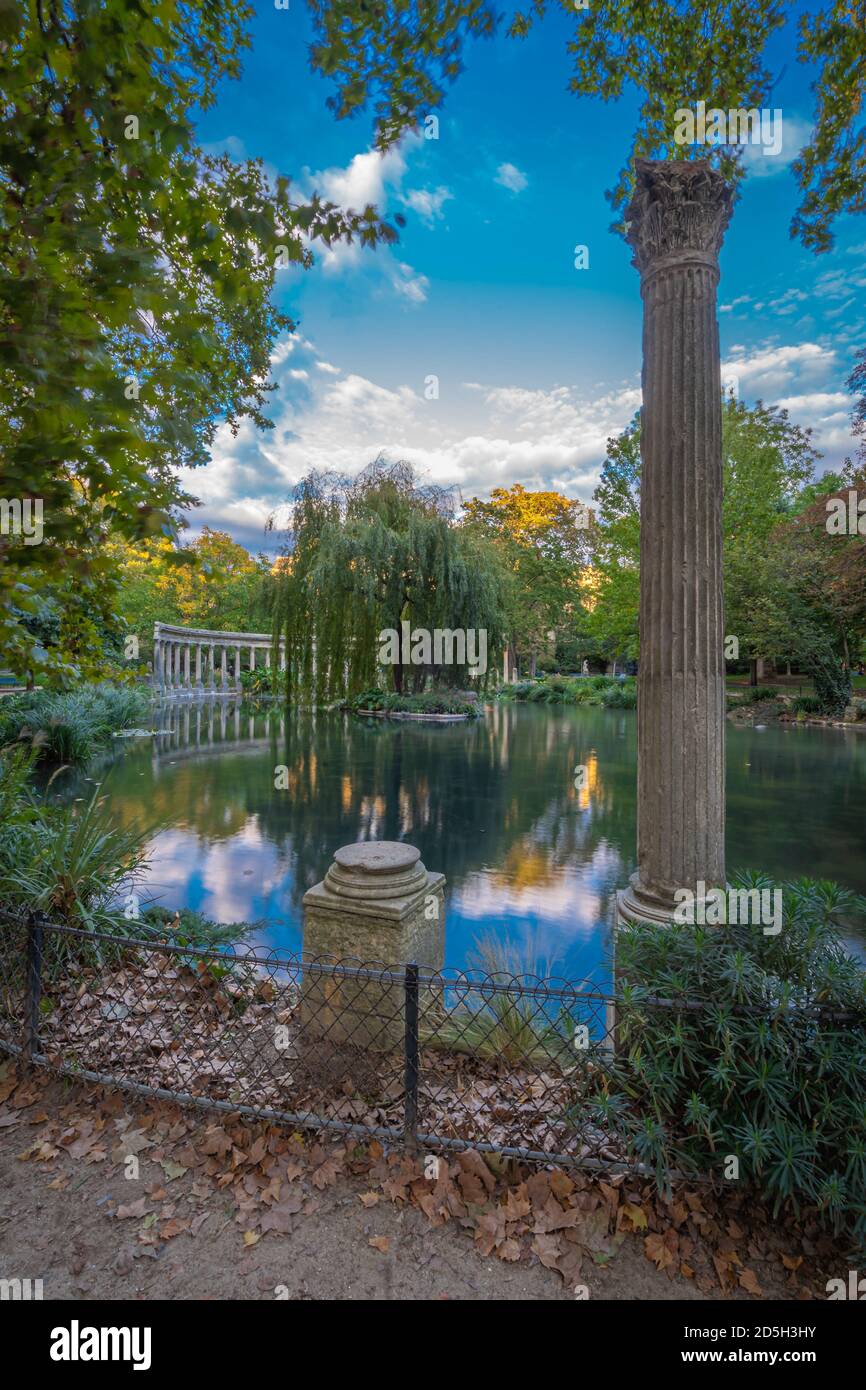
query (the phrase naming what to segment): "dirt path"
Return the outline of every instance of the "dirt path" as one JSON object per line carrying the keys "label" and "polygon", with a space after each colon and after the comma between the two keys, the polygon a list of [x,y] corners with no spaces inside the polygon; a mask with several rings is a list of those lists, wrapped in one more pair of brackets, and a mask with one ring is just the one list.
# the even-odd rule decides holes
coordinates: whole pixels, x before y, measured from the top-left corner
{"label": "dirt path", "polygon": [[722,1225],[706,1193],[683,1192],[661,1208],[647,1190],[526,1169],[495,1172],[475,1154],[441,1164],[437,1181],[423,1177],[422,1165],[372,1145],[352,1151],[267,1127],[54,1083],[18,1081],[7,1065],[0,1073],[0,1278],[42,1278],[45,1299],[405,1299],[409,1300],[746,1298],[758,1287],[766,1298],[822,1297],[826,1279],[841,1262],[827,1241],[813,1234],[746,1228],[739,1210]]}

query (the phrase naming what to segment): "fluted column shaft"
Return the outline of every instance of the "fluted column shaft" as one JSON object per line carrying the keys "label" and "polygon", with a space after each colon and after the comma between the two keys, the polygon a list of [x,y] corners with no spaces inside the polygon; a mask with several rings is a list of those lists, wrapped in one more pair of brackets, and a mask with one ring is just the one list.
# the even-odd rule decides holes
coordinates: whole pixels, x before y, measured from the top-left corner
{"label": "fluted column shaft", "polygon": [[730,193],[722,178],[703,161],[684,163],[638,161],[637,191],[627,214],[644,303],[641,454],[640,660],[638,682],[638,869],[619,905],[626,919],[669,920],[675,905],[675,890],[724,884],[725,768],[725,686],[722,553],[722,476],[720,355],[716,309],[719,247],[730,212]]}

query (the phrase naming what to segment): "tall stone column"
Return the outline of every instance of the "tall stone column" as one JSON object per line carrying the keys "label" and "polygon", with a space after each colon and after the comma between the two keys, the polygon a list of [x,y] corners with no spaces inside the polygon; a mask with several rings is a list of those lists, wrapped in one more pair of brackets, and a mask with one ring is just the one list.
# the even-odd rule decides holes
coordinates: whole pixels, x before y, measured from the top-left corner
{"label": "tall stone column", "polygon": [[625,217],[644,302],[641,453],[640,663],[638,681],[638,746],[637,871],[618,904],[624,920],[668,921],[674,912],[676,888],[724,885],[725,741],[725,674],[723,644],[721,381],[716,296],[719,275],[718,254],[733,204],[729,187],[707,162],[636,161],[636,191]]}

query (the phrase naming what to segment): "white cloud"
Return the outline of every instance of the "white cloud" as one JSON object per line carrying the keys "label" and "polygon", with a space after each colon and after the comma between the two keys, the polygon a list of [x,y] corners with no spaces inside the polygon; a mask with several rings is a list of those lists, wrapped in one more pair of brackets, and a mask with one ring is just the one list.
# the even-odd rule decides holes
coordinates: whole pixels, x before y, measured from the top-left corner
{"label": "white cloud", "polygon": [[[815,343],[803,343],[795,345],[778,346],[755,350],[750,356],[742,355],[727,359],[723,364],[723,375],[732,374],[738,378],[741,395],[769,400],[794,382],[803,379],[814,381],[824,379],[836,366],[836,354],[834,350]],[[733,349],[741,354],[744,349]]]}
{"label": "white cloud", "polygon": [[498,166],[494,181],[516,193],[522,192],[527,186],[528,180],[526,175],[512,163],[504,162]]}
{"label": "white cloud", "polygon": [[416,213],[429,225],[443,216],[442,210],[445,203],[454,196],[447,187],[439,186],[435,190],[425,189],[416,189],[408,191],[402,198],[403,204]]}
{"label": "white cloud", "polygon": [[572,386],[554,385],[547,390],[475,384],[462,399],[467,412],[459,427],[445,415],[439,403],[425,400],[422,383],[385,387],[357,373],[344,372],[320,359],[313,343],[297,334],[290,352],[282,341],[273,356],[273,375],[279,386],[267,405],[276,428],[262,432],[245,420],[235,437],[227,427],[219,429],[208,466],[185,474],[182,481],[204,504],[188,517],[195,531],[205,524],[226,529],[254,550],[273,544],[263,534],[267,517],[284,503],[292,488],[312,467],[354,474],[379,455],[410,460],[431,482],[460,488],[467,497],[520,481],[530,488],[552,488],[587,501],[597,483],[608,437],[622,431],[641,401],[638,387],[631,383],[587,401]]}
{"label": "white cloud", "polygon": [[814,445],[824,454],[827,466],[840,461],[853,447],[850,424],[852,397],[835,389],[843,372],[836,349],[818,343],[809,342],[788,346],[772,346],[758,349],[749,356],[742,346],[734,350],[737,355],[726,359],[722,366],[723,379],[729,376],[737,377],[740,397],[749,400],[762,399],[767,405],[788,410],[793,423],[812,429]]}
{"label": "white cloud", "polygon": [[398,188],[406,171],[406,149],[417,142],[417,137],[410,136],[385,152],[370,150],[356,155],[346,168],[333,167],[312,175],[305,174],[304,182],[319,190],[325,198],[343,208],[361,212],[370,204],[380,206],[386,202],[389,189]]}
{"label": "white cloud", "polygon": [[777,136],[777,122],[781,120],[781,149],[775,154],[766,144],[743,144],[743,164],[750,177],[771,177],[786,170],[811,138],[812,130],[810,123],[795,116],[786,115],[784,109],[773,112],[773,121],[770,121],[770,111],[764,112],[764,128],[768,139],[775,143]]}
{"label": "white cloud", "polygon": [[[307,197],[315,192],[346,211],[361,213],[370,205],[375,206],[380,217],[387,218],[394,205],[413,206],[430,220],[441,214],[441,206],[451,195],[447,189],[402,191],[410,154],[422,144],[422,136],[409,132],[399,143],[383,153],[372,149],[355,155],[346,167],[333,167],[313,173],[306,169],[298,183]],[[397,257],[391,247],[379,245],[374,255],[358,243],[337,242],[330,246],[316,240],[311,244],[316,261],[327,275],[365,275],[373,285],[383,286],[409,304],[420,304],[427,298],[430,280]]]}
{"label": "white cloud", "polygon": [[[495,487],[521,482],[531,489],[551,488],[588,501],[597,484],[608,438],[621,432],[640,405],[640,387],[633,380],[581,392],[564,383],[536,389],[510,384],[465,382],[451,415],[443,401],[426,401],[422,382],[385,385],[323,360],[312,342],[299,334],[279,343],[271,361],[278,388],[267,404],[275,429],[262,432],[245,420],[235,438],[225,426],[219,430],[208,466],[185,474],[181,481],[205,503],[189,516],[195,530],[204,524],[227,529],[252,550],[274,547],[263,531],[267,517],[285,503],[294,485],[312,468],[354,474],[378,456],[408,460],[434,484],[459,487],[465,497],[488,494]],[[813,440],[831,466],[851,450],[849,397],[838,388],[843,370],[835,347],[807,342],[733,349],[723,365],[723,377],[737,376],[740,398],[788,408],[793,422],[814,429]]]}

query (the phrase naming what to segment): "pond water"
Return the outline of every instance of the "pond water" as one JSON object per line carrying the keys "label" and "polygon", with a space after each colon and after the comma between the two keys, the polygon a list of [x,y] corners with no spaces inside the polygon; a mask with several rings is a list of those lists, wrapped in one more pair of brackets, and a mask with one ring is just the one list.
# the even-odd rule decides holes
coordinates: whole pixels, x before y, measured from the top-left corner
{"label": "pond water", "polygon": [[[143,894],[173,909],[187,905],[219,921],[262,921],[253,941],[293,951],[301,947],[301,896],[322,877],[337,847],[362,839],[404,839],[419,847],[425,865],[446,875],[446,964],[462,967],[485,934],[509,939],[558,975],[604,981],[615,894],[634,869],[636,725],[633,711],[495,704],[476,722],[442,725],[356,719],[339,713],[305,712],[255,714],[228,701],[208,705],[168,704],[158,709],[159,736],[125,740],[110,764],[91,770],[122,823],[162,822],[152,839],[152,864]],[[779,880],[799,874],[833,878],[866,893],[866,734],[811,727],[737,728],[728,725],[728,869],[761,868]],[[276,765],[288,767],[288,789],[274,789]],[[93,786],[79,774],[68,794],[88,795]],[[576,765],[589,769],[584,788],[574,789]]]}

